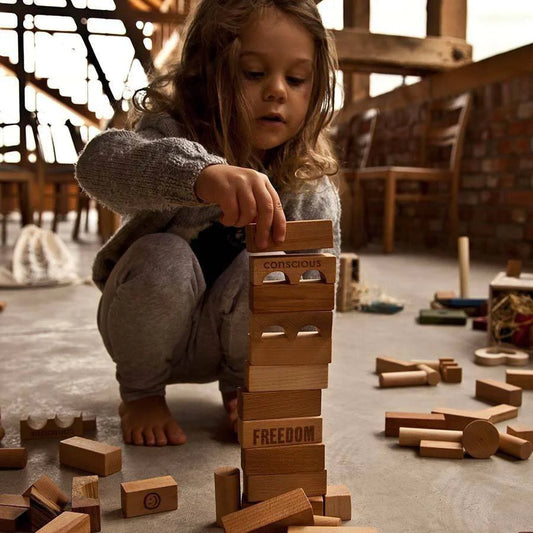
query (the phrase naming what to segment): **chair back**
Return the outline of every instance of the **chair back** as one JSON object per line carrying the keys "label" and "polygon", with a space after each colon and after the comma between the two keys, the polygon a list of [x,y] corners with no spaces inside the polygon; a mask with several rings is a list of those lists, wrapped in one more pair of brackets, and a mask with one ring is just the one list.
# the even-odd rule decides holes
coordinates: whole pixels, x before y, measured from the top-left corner
{"label": "chair back", "polygon": [[432,101],[428,104],[425,125],[425,133],[422,144],[422,167],[441,167],[446,168],[458,175],[463,147],[466,126],[471,107],[471,93],[465,93],[447,100]]}
{"label": "chair back", "polygon": [[345,137],[345,141],[341,156],[342,161],[341,163],[343,168],[355,170],[365,168],[367,165],[375,130],[378,113],[377,109],[370,109],[360,114],[354,115],[349,121]]}

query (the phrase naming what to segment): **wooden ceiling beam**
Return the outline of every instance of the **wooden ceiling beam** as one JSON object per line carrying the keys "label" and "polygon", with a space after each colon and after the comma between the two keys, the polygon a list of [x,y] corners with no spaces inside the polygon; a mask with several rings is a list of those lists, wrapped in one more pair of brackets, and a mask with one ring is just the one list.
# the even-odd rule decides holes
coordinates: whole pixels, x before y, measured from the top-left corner
{"label": "wooden ceiling beam", "polygon": [[472,47],[463,40],[449,37],[436,37],[420,38],[372,33],[355,29],[332,30],[335,39],[340,68],[346,71],[358,71],[392,73],[407,75],[422,75],[451,69],[471,62],[472,54]]}

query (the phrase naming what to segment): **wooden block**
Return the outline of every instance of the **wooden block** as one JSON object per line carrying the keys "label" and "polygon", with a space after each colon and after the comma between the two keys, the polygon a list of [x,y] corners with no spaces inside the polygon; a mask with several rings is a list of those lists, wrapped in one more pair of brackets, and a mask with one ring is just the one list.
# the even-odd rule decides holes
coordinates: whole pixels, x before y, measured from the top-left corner
{"label": "wooden block", "polygon": [[32,489],[36,489],[40,494],[58,506],[62,511],[69,501],[68,495],[63,492],[48,476],[43,475],[35,481],[23,494],[24,497],[30,497],[31,491]]}
{"label": "wooden block", "polygon": [[506,383],[514,385],[520,387],[527,390],[533,390],[533,370],[521,370],[508,369],[506,372]]}
{"label": "wooden block", "polygon": [[418,365],[423,364],[428,366],[439,372],[440,372],[440,361],[438,360],[422,359],[414,359],[409,362],[416,365]]}
{"label": "wooden block", "polygon": [[[253,365],[326,364],[331,362],[331,334],[333,313],[329,311],[314,311],[316,312],[286,313],[254,313],[250,315],[250,341],[249,362]],[[304,331],[307,326],[313,326],[314,331]]]}
{"label": "wooden block", "polygon": [[399,427],[399,446],[419,446],[422,440],[433,441],[462,442],[463,431],[453,430],[427,429],[423,428],[417,428]]}
{"label": "wooden block", "polygon": [[251,393],[243,389],[238,389],[238,406],[239,418],[242,420],[252,420],[320,416],[321,412],[321,399],[322,393],[321,389],[313,390],[287,391],[255,392]]}
{"label": "wooden block", "polygon": [[500,433],[499,450],[507,454],[522,460],[525,460],[529,458],[533,450],[533,444],[529,441],[510,434]]}
{"label": "wooden block", "polygon": [[485,459],[490,457],[498,451],[499,441],[499,433],[495,426],[490,422],[483,420],[477,420],[468,424],[463,431],[462,444],[466,452],[472,457],[480,459]]}
{"label": "wooden block", "polygon": [[178,509],[178,487],[176,481],[170,476],[162,476],[153,478],[121,483],[121,500],[123,516],[127,518],[173,510]]}
{"label": "wooden block", "polygon": [[509,277],[514,277],[519,278],[521,274],[522,268],[522,262],[521,260],[517,260],[511,259],[512,260],[508,260],[506,270],[506,276]]}
{"label": "wooden block", "polygon": [[420,441],[420,449],[419,454],[423,457],[443,458],[456,459],[463,459],[464,455],[463,445],[459,442],[436,441],[424,440]]}
{"label": "wooden block", "polygon": [[0,505],[0,531],[5,532],[27,531],[28,515],[28,509],[26,508],[16,506]]}
{"label": "wooden block", "polygon": [[43,420],[29,416],[24,419],[20,420],[20,434],[21,440],[52,439],[63,439],[74,436],[82,436],[84,431],[81,412],[79,415],[72,417],[62,417],[57,415],[53,418]]}
{"label": "wooden block", "polygon": [[488,416],[490,422],[495,423],[517,417],[518,415],[518,409],[516,406],[512,406],[505,404],[501,404],[486,409],[478,412],[482,416]]}
{"label": "wooden block", "polygon": [[28,456],[26,448],[0,448],[0,469],[24,469],[27,463]]}
{"label": "wooden block", "polygon": [[347,486],[343,485],[328,485],[326,493],[324,496],[324,512],[327,517],[337,517],[344,521],[351,520],[352,511],[351,502],[351,495]]}
{"label": "wooden block", "polygon": [[[291,526],[287,529],[287,533],[335,533],[338,531],[335,526],[309,527]],[[371,527],[343,527],[343,533],[378,533],[378,529]]]}
{"label": "wooden block", "polygon": [[325,389],[328,385],[328,364],[324,365],[287,365],[265,366],[254,366],[246,365],[245,370],[245,386],[249,392],[275,391],[290,390],[304,390]]}
{"label": "wooden block", "polygon": [[255,244],[256,224],[250,224],[245,228],[247,250],[252,253],[278,251],[288,251],[311,250],[327,248],[333,248],[333,232],[331,220],[312,220],[308,221],[291,221],[287,222],[285,239],[283,243],[275,243],[269,238],[267,249],[258,249]]}
{"label": "wooden block", "polygon": [[63,512],[56,518],[37,531],[40,533],[90,533],[90,517],[86,514],[71,512]]}
{"label": "wooden block", "polygon": [[274,281],[266,282],[259,286],[250,285],[249,295],[250,299],[250,309],[253,313],[262,312],[293,312],[298,310],[305,311],[330,311],[334,309],[335,287],[334,283],[324,283],[319,280],[305,280],[296,285],[288,284],[282,281]]}
{"label": "wooden block", "polygon": [[418,370],[417,364],[411,362],[398,360],[393,358],[385,357],[379,356],[381,357],[376,357],[376,368],[375,373],[380,374],[386,372],[399,372],[414,371]]}
{"label": "wooden block", "polygon": [[391,372],[381,373],[379,376],[379,386],[383,388],[409,386],[427,385],[427,373],[422,370],[415,370],[417,371],[397,372]]}
{"label": "wooden block", "polygon": [[222,521],[225,533],[248,533],[270,525],[279,524],[300,524],[302,525],[313,524],[313,520],[312,507],[303,490],[298,488],[247,508],[227,515],[222,518]]}
{"label": "wooden block", "polygon": [[97,420],[95,415],[82,413],[82,417],[83,429],[84,433],[88,433],[93,432],[97,430]]}
{"label": "wooden block", "polygon": [[64,465],[73,467],[103,476],[107,476],[120,471],[122,466],[121,449],[120,447],[110,445],[80,437],[72,437],[59,443],[59,451],[60,463]]}
{"label": "wooden block", "polygon": [[217,468],[214,473],[216,513],[216,522],[219,527],[222,527],[222,517],[239,510],[241,506],[240,473],[240,468],[228,466]]}
{"label": "wooden block", "polygon": [[447,429],[444,414],[419,413],[405,412],[386,412],[385,419],[385,436],[394,437],[398,437],[400,427],[428,428],[429,429]]}
{"label": "wooden block", "polygon": [[443,382],[450,383],[460,383],[462,380],[462,366],[455,364],[451,365],[446,365],[442,366],[442,378]]}
{"label": "wooden block", "polygon": [[251,421],[239,421],[239,441],[243,449],[249,448],[262,447],[295,445],[319,443],[322,442],[322,417],[302,417],[300,418],[275,419]]}
{"label": "wooden block", "polygon": [[341,312],[348,311],[354,309],[354,304],[352,296],[353,292],[353,284],[359,282],[359,258],[356,254],[350,253],[341,253],[339,260],[339,276],[337,288],[336,311]]}
{"label": "wooden block", "polygon": [[314,516],[324,516],[324,497],[322,496],[310,496],[309,500],[312,506]]}
{"label": "wooden block", "polygon": [[342,521],[341,518],[330,516],[314,515],[314,526],[321,526],[338,527],[342,525]]}
{"label": "wooden block", "polygon": [[441,381],[441,377],[440,372],[429,366],[424,364],[417,364],[418,369],[426,372],[427,376],[427,384],[433,386],[437,385]]}
{"label": "wooden block", "polygon": [[282,255],[266,255],[250,256],[250,283],[255,286],[263,285],[266,276],[275,272],[282,272],[285,276],[288,283],[292,285],[298,285],[303,279],[303,275],[309,271],[319,271],[322,282],[326,284],[334,284],[336,279],[336,257],[332,254],[284,254]]}
{"label": "wooden block", "polygon": [[522,388],[507,383],[489,379],[483,380],[476,380],[476,398],[481,400],[499,404],[506,404],[514,406],[520,406],[522,403]]}
{"label": "wooden block", "polygon": [[0,506],[4,506],[17,507],[24,508],[29,510],[30,507],[29,498],[18,494],[0,494]]}
{"label": "wooden block", "polygon": [[529,426],[514,424],[511,426],[507,426],[507,433],[525,440],[527,440],[533,443],[533,426]]}
{"label": "wooden block", "polygon": [[446,428],[452,430],[462,430],[471,422],[475,420],[486,420],[492,422],[490,414],[480,411],[472,411],[447,408],[434,408],[431,413],[444,414],[446,421]]}
{"label": "wooden block", "polygon": [[244,473],[248,475],[259,474],[283,474],[303,472],[316,472],[324,471],[325,467],[325,444],[305,444],[307,445],[286,446],[282,446],[262,448],[253,448],[243,449],[241,455],[241,464]]}
{"label": "wooden block", "polygon": [[43,494],[37,489],[32,486],[29,490],[30,512],[31,530],[36,531],[43,527],[62,513],[63,507]]}
{"label": "wooden block", "polygon": [[244,475],[244,493],[248,501],[262,501],[295,489],[296,488],[302,488],[307,496],[316,496],[325,494],[327,487],[327,473],[325,470],[321,472],[307,472],[286,474]]}
{"label": "wooden block", "polygon": [[482,348],[475,350],[475,363],[484,366],[495,366],[503,364],[514,366],[522,366],[527,364],[529,360],[529,353],[509,347],[503,347],[493,346],[495,347]]}
{"label": "wooden block", "polygon": [[98,481],[98,476],[85,476],[81,477],[74,477],[72,481],[72,511],[89,515],[90,519],[90,528],[91,532],[99,532],[101,529],[101,515],[99,494]]}
{"label": "wooden block", "polygon": [[461,310],[439,309],[434,310],[432,309],[422,309],[419,313],[419,324],[448,325],[465,325],[467,320],[467,316],[465,312]]}

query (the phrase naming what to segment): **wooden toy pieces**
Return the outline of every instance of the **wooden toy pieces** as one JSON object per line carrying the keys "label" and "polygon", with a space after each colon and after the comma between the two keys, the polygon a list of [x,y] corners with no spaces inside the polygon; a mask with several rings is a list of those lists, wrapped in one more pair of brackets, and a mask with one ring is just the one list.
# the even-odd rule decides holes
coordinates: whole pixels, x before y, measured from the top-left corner
{"label": "wooden toy pieces", "polygon": [[26,448],[0,448],[0,470],[5,469],[22,469],[26,467],[28,456]]}
{"label": "wooden toy pieces", "polygon": [[492,403],[501,404],[503,403],[514,406],[520,406],[522,403],[522,388],[506,383],[490,379],[483,380],[476,380],[476,398]]}
{"label": "wooden toy pieces", "polygon": [[30,509],[31,530],[35,531],[44,526],[60,515],[65,508],[68,502],[68,496],[49,478],[43,475],[23,493],[23,497],[29,497]]}
{"label": "wooden toy pieces", "polygon": [[222,521],[222,517],[234,512],[238,511],[241,507],[240,480],[240,469],[235,467],[220,467],[214,471],[215,492],[216,514],[216,522],[219,527],[223,526]]}
{"label": "wooden toy pieces", "polygon": [[29,498],[14,494],[2,494],[0,497],[0,531],[20,531],[29,529]]}
{"label": "wooden toy pieces", "polygon": [[351,508],[351,495],[348,488],[344,485],[328,485],[326,493],[324,496],[324,514],[328,517],[339,517],[342,521],[351,520],[352,511]]}
{"label": "wooden toy pieces", "polygon": [[109,445],[80,437],[72,437],[59,443],[59,456],[61,464],[90,472],[102,476],[107,476],[121,470],[122,464],[121,448]]}
{"label": "wooden toy pieces", "polygon": [[98,485],[98,476],[92,476],[74,477],[72,481],[72,511],[89,515],[90,519],[90,532],[99,532],[101,528],[100,503]]}
{"label": "wooden toy pieces", "polygon": [[70,417],[62,417],[57,414],[54,418],[43,420],[29,416],[24,419],[20,420],[20,434],[21,440],[43,439],[54,438],[60,438],[62,439],[74,436],[82,436],[84,431],[82,416],[81,412],[78,416]]}
{"label": "wooden toy pieces", "polygon": [[516,370],[506,370],[506,383],[528,390],[533,390],[533,370]]}
{"label": "wooden toy pieces", "polygon": [[507,433],[525,440],[527,440],[533,443],[533,427],[515,424],[511,426],[507,426]]}
{"label": "wooden toy pieces", "polygon": [[53,520],[37,531],[37,533],[90,533],[90,517],[86,514],[71,512],[63,512]]}
{"label": "wooden toy pieces", "polygon": [[496,346],[492,347],[482,348],[475,350],[475,363],[484,366],[496,366],[505,364],[511,366],[522,366],[527,364],[529,360],[529,356],[528,353],[511,347]]}
{"label": "wooden toy pieces", "polygon": [[178,506],[178,487],[176,481],[170,476],[163,476],[154,478],[121,483],[121,498],[123,515],[127,518],[143,515],[175,510]]}

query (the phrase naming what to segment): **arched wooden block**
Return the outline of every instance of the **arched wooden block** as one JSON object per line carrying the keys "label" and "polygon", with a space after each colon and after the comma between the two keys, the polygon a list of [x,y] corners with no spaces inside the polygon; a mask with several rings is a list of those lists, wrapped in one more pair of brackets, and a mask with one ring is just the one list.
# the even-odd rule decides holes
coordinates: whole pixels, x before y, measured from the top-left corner
{"label": "arched wooden block", "polygon": [[515,349],[511,347],[496,346],[494,347],[482,348],[475,350],[475,363],[484,366],[495,366],[503,364],[514,366],[523,366],[527,364],[529,360],[529,356],[527,352]]}
{"label": "arched wooden block", "polygon": [[82,413],[74,417],[61,417],[57,415],[54,418],[43,420],[29,416],[26,419],[20,420],[20,434],[22,440],[61,438],[61,439],[73,436],[82,436],[84,432]]}

